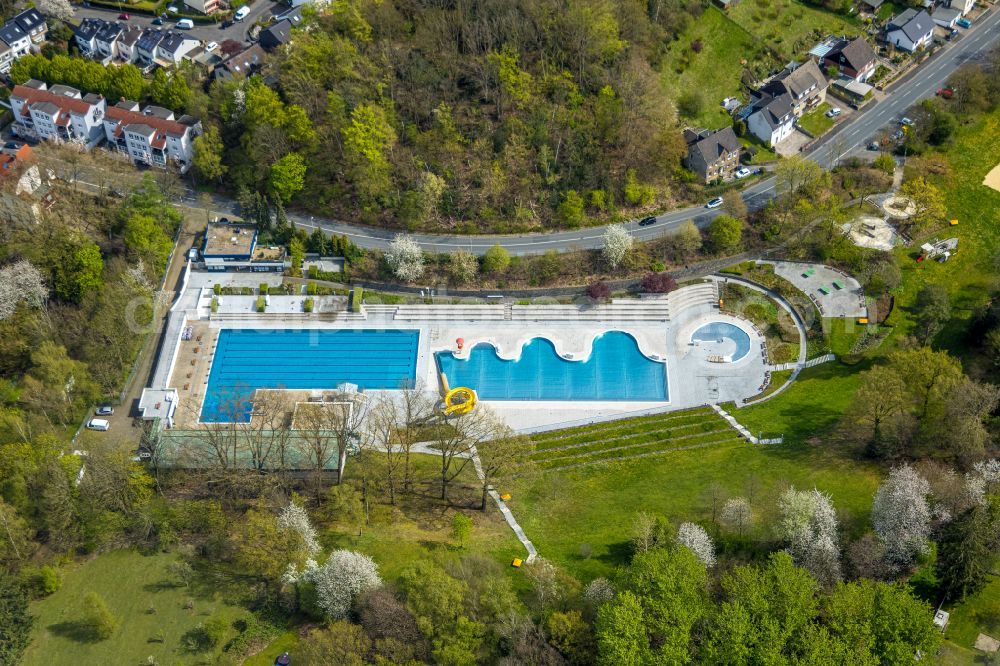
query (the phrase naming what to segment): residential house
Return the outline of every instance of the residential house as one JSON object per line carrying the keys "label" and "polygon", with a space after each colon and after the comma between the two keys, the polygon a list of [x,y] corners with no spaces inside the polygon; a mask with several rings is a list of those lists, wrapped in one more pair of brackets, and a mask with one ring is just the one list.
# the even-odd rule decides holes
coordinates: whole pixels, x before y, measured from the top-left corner
{"label": "residential house", "polygon": [[708,183],[718,180],[732,180],[734,170],[737,168],[741,146],[732,126],[716,131],[701,130],[695,131],[686,128],[684,134],[688,150],[685,165],[699,176],[703,182]]}
{"label": "residential house", "polygon": [[746,120],[749,131],[766,144],[773,146],[788,137],[794,130],[796,116],[793,110],[794,101],[789,93],[783,93],[775,96],[765,93],[757,98],[753,104],[752,109]]}
{"label": "residential house", "polygon": [[115,44],[116,54],[115,60],[116,64],[135,63],[138,59],[138,50],[137,45],[144,31],[141,27],[132,25],[126,25]]}
{"label": "residential house", "polygon": [[148,66],[155,63],[157,56],[157,48],[164,37],[165,33],[161,29],[149,27],[143,30],[143,31],[136,43],[135,52],[136,56],[135,61],[142,66]]}
{"label": "residential house", "polygon": [[13,51],[7,44],[0,40],[0,72],[8,72],[14,59],[13,55]]}
{"label": "residential house", "polygon": [[15,23],[28,35],[32,44],[40,44],[44,42],[47,34],[47,24],[45,19],[39,11],[33,8],[29,8],[12,18],[8,23]]}
{"label": "residential house", "polygon": [[209,15],[214,13],[220,9],[219,0],[184,0],[184,4],[188,7],[203,14]]}
{"label": "residential house", "polygon": [[10,47],[12,60],[15,60],[26,55],[30,52],[32,42],[30,35],[21,28],[15,21],[12,20],[0,27],[0,39]]}
{"label": "residential house", "polygon": [[32,80],[26,84],[15,86],[9,100],[14,117],[14,127],[18,135],[33,138],[79,142],[88,149],[97,144],[103,137],[101,123],[106,107],[105,99],[99,95],[91,94],[84,96],[77,90],[66,86],[54,86],[49,90],[44,83]]}
{"label": "residential house", "polygon": [[785,94],[790,95],[793,113],[798,116],[822,103],[825,99],[828,84],[826,78],[815,61],[810,60],[803,64],[791,63],[780,73],[765,84],[760,90],[758,94],[763,93],[775,98]]}
{"label": "residential house", "polygon": [[97,33],[103,28],[106,23],[104,20],[95,18],[84,18],[74,31],[74,38],[81,55],[90,57],[95,53],[97,48]]}
{"label": "residential house", "polygon": [[184,56],[200,45],[200,41],[191,37],[186,33],[178,31],[166,31],[156,48],[156,60],[162,63],[168,63],[172,65],[179,65]]}
{"label": "residential house", "polygon": [[849,77],[858,82],[866,82],[872,75],[876,68],[877,61],[875,52],[864,37],[859,37],[853,40],[843,39],[838,40],[826,54],[823,59],[824,68],[835,67],[842,76]]}
{"label": "residential house", "polygon": [[34,155],[30,146],[26,143],[7,142],[0,153],[0,179],[5,179],[20,171],[22,167],[34,161]]}
{"label": "residential house", "polygon": [[150,106],[140,112],[137,102],[123,100],[106,110],[103,127],[109,147],[129,156],[135,163],[156,166],[164,168],[172,161],[178,165],[182,172],[187,170],[193,158],[193,141],[201,132],[201,123],[196,119],[186,115],[176,120],[171,110]]}
{"label": "residential house", "polygon": [[889,22],[886,28],[886,41],[892,44],[897,48],[911,53],[930,45],[933,37],[934,22],[929,14],[924,10],[918,10],[909,7]]}
{"label": "residential house", "polygon": [[974,7],[976,3],[976,0],[945,0],[950,8],[957,9],[960,11],[962,16],[967,15]]}
{"label": "residential house", "polygon": [[291,41],[291,30],[293,26],[292,22],[287,19],[283,19],[261,31],[259,38],[259,43],[264,49],[273,50]]}
{"label": "residential house", "polygon": [[862,0],[860,4],[862,10],[871,13],[876,13],[877,11],[886,0]]}
{"label": "residential house", "polygon": [[240,78],[246,77],[258,72],[268,60],[268,55],[259,44],[255,44],[239,53],[233,55],[222,62],[213,71],[213,78],[217,79]]}
{"label": "residential house", "polygon": [[117,22],[107,22],[98,31],[95,41],[96,46],[93,58],[99,60],[102,64],[106,65],[113,61],[117,55],[117,43],[124,31],[125,26]]}
{"label": "residential house", "polygon": [[936,6],[931,15],[933,22],[937,25],[950,30],[955,28],[957,22],[962,16],[961,10],[956,7],[947,7],[943,5]]}

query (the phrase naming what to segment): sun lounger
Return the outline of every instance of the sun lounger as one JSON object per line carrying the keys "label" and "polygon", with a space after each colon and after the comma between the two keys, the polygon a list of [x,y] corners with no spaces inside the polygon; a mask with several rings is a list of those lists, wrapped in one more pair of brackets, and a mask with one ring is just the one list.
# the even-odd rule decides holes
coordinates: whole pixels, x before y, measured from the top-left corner
{"label": "sun lounger", "polygon": [[812,276],[815,272],[816,268],[809,268],[809,269],[805,271],[801,274],[803,278],[808,278]]}
{"label": "sun lounger", "polygon": [[845,286],[841,281],[837,280],[836,280],[832,282],[833,285],[836,289],[841,290],[845,288]]}
{"label": "sun lounger", "polygon": [[829,288],[824,285],[823,285],[818,288],[818,291],[824,296],[829,294]]}

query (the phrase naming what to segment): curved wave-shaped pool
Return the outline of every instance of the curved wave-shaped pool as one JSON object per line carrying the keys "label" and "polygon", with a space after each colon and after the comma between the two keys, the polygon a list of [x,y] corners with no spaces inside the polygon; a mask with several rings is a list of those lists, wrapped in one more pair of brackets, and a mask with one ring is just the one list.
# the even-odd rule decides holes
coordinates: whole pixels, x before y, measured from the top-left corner
{"label": "curved wave-shaped pool", "polygon": [[695,330],[691,337],[692,341],[717,343],[722,342],[726,347],[726,351],[730,361],[738,361],[747,355],[751,346],[751,341],[748,333],[738,326],[728,322],[714,322],[704,325]]}
{"label": "curved wave-shaped pool", "polygon": [[436,357],[439,369],[446,375],[450,386],[475,388],[480,399],[488,400],[617,401],[667,401],[666,363],[653,360],[642,354],[635,339],[627,333],[612,330],[596,338],[589,358],[584,361],[566,360],[559,356],[552,342],[544,338],[534,338],[523,347],[518,360],[506,360],[499,357],[494,347],[488,343],[480,343],[471,348],[467,358],[456,358],[452,352],[437,352]]}

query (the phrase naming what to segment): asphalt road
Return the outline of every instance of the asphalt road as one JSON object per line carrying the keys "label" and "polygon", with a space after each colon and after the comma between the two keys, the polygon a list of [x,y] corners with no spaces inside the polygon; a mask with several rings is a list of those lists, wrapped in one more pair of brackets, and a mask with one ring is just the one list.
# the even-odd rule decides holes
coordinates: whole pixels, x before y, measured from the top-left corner
{"label": "asphalt road", "polygon": [[[907,109],[923,99],[933,96],[959,66],[984,54],[1000,37],[1000,11],[992,10],[969,30],[963,30],[961,37],[940,50],[929,60],[895,84],[888,95],[837,126],[804,155],[827,168],[844,155],[865,146],[882,129],[899,120]],[[438,234],[412,234],[425,251],[442,252],[464,249],[480,255],[497,242],[514,255],[538,254],[550,250],[560,251],[601,247],[604,226],[578,230],[516,235],[466,236]],[[397,232],[288,212],[288,216],[298,226],[308,229],[319,227],[329,233],[345,235],[358,245],[369,248],[385,248]],[[651,240],[691,219],[700,226],[706,226],[720,212],[699,208],[687,208],[668,212],[658,216],[655,225],[640,228],[636,221],[626,224],[636,239]],[[775,180],[772,176],[750,186],[742,193],[750,208],[759,208],[775,195]],[[221,197],[216,200],[219,209],[237,212],[232,202]]]}
{"label": "asphalt road", "polygon": [[[202,24],[196,23],[194,28],[185,32],[206,43],[213,41],[220,43],[228,38],[241,42],[247,42],[247,32],[257,19],[284,11],[288,8],[267,0],[257,0],[250,6],[251,12],[247,18],[223,30],[216,24]],[[143,14],[136,14],[129,11],[127,3],[123,2],[121,11],[93,6],[89,7],[75,6],[74,16],[77,21],[87,18],[97,18],[105,20],[115,20],[122,11],[130,14],[128,24],[151,28],[154,17]],[[174,28],[176,21],[168,18],[161,27],[165,30]],[[176,4],[181,5],[183,0],[177,0]]]}

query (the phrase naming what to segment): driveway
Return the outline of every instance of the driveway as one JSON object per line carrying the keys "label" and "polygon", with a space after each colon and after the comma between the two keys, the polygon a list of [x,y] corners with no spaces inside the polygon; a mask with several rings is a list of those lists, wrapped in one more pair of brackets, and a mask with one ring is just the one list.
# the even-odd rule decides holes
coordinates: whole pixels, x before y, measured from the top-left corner
{"label": "driveway", "polygon": [[804,146],[813,140],[813,139],[803,132],[796,126],[789,136],[774,147],[775,152],[782,157],[789,157],[797,154],[801,152]]}
{"label": "driveway", "polygon": [[[202,24],[196,23],[194,28],[185,32],[206,43],[212,41],[220,43],[228,38],[241,42],[248,42],[247,33],[251,26],[261,17],[268,18],[287,9],[284,5],[280,5],[269,0],[258,0],[251,5],[251,13],[247,18],[225,29],[220,29],[219,24]],[[89,7],[75,6],[74,17],[77,23],[86,18],[95,18],[112,21],[117,19],[121,11],[93,6]],[[154,17],[143,14],[134,14],[129,12],[127,4],[123,4],[123,11],[130,14],[129,24],[144,27],[161,27],[165,29],[173,28],[176,21],[172,19],[165,20],[163,26],[153,26],[152,22]],[[177,0],[179,5],[182,0]]]}

